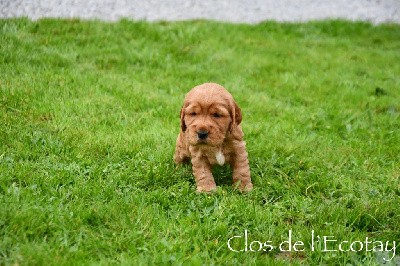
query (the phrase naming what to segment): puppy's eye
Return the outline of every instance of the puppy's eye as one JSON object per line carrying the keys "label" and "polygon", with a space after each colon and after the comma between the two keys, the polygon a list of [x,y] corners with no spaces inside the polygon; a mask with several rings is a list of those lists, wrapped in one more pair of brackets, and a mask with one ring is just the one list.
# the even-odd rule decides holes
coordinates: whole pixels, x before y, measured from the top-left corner
{"label": "puppy's eye", "polygon": [[223,116],[218,113],[213,113],[212,116],[216,118],[219,118]]}
{"label": "puppy's eye", "polygon": [[192,116],[196,116],[196,112],[191,112],[190,115]]}

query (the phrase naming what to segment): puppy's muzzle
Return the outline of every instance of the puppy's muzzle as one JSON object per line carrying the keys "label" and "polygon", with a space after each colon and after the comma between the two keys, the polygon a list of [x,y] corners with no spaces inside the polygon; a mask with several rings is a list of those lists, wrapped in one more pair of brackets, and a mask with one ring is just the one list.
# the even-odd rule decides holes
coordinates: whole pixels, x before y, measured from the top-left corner
{"label": "puppy's muzzle", "polygon": [[201,130],[197,131],[198,138],[201,140],[203,140],[207,139],[209,132],[204,130]]}

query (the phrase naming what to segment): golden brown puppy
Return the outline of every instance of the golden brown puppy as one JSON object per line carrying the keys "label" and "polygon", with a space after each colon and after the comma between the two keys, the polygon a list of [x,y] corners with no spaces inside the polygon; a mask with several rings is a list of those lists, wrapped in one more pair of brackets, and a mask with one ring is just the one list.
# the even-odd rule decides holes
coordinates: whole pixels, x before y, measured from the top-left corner
{"label": "golden brown puppy", "polygon": [[191,160],[198,192],[208,192],[216,190],[216,185],[211,172],[211,166],[215,164],[224,165],[222,164],[229,163],[232,169],[233,175],[233,185],[242,191],[250,191],[253,187],[250,176],[250,171],[248,161],[248,157],[243,139],[243,132],[240,125],[242,118],[241,110],[235,102],[231,94],[223,87],[215,83],[206,83],[195,87],[186,95],[180,115],[181,121],[181,129],[177,139],[174,161],[177,163],[188,162]]}

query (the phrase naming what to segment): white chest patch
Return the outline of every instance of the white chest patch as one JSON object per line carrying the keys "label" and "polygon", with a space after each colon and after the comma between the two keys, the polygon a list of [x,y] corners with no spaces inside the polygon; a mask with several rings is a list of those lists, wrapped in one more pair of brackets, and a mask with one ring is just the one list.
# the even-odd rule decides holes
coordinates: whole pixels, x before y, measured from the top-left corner
{"label": "white chest patch", "polygon": [[225,158],[221,151],[218,151],[216,154],[216,159],[218,163],[218,164],[222,166],[225,162]]}

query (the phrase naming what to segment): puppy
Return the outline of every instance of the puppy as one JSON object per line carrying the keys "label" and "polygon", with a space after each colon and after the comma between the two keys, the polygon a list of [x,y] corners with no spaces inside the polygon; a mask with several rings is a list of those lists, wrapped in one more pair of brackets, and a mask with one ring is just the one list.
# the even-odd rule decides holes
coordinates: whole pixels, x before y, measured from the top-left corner
{"label": "puppy", "polygon": [[191,161],[198,192],[210,192],[216,190],[216,185],[211,172],[211,166],[217,164],[222,165],[228,162],[232,168],[233,176],[233,185],[242,191],[251,191],[253,187],[251,180],[247,153],[243,139],[243,132],[240,125],[242,118],[241,111],[230,93],[223,87],[215,83],[206,83],[195,87],[187,93],[180,114],[181,127],[180,132],[177,138],[174,160],[176,164]]}

